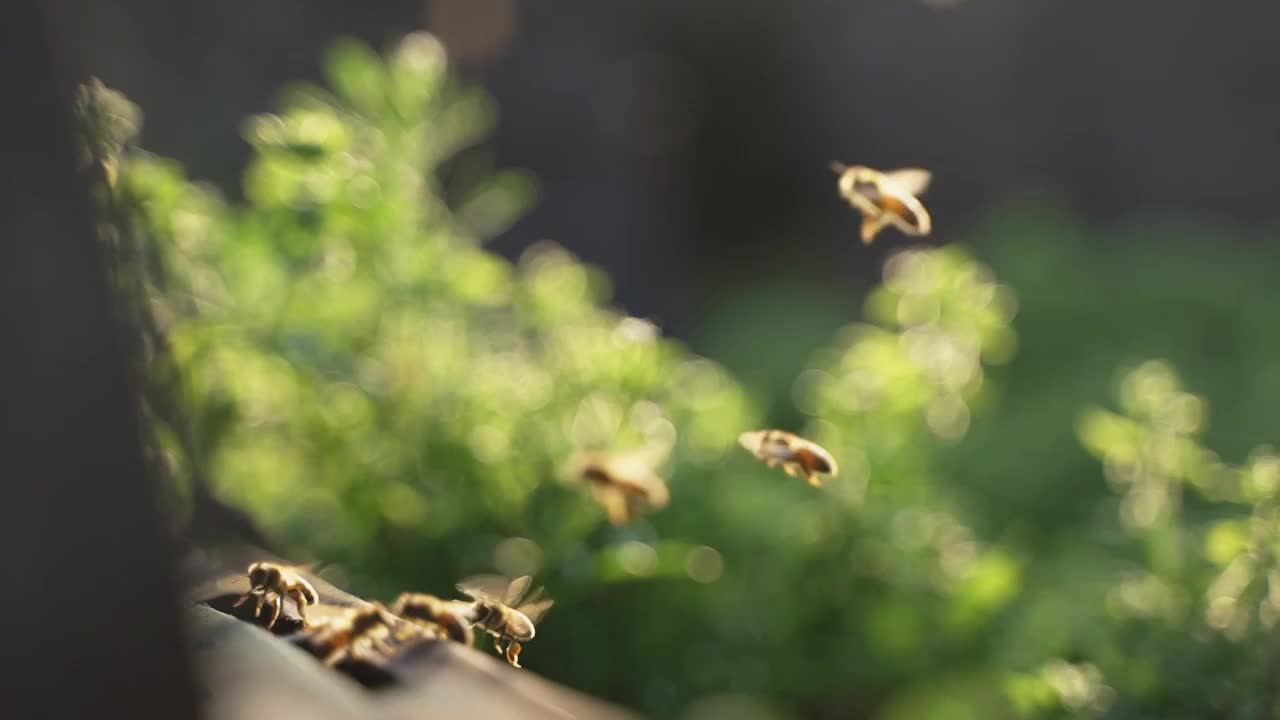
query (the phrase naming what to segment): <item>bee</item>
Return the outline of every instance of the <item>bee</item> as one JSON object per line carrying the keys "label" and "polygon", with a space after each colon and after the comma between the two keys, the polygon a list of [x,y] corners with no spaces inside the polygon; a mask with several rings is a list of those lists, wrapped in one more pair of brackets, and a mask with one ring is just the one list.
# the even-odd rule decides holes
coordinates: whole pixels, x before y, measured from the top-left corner
{"label": "bee", "polygon": [[611,524],[618,526],[647,511],[664,508],[669,502],[669,493],[664,480],[653,471],[654,459],[649,452],[617,454],[601,451],[582,451],[570,458],[570,470],[573,476],[587,483],[592,496],[605,510]]}
{"label": "bee", "polygon": [[292,568],[272,562],[255,562],[249,566],[247,572],[250,585],[250,589],[234,603],[233,607],[239,607],[251,598],[256,598],[255,618],[259,616],[269,595],[272,608],[272,614],[266,626],[269,629],[274,626],[282,610],[283,599],[286,595],[295,601],[303,627],[309,626],[305,607],[318,603],[318,594],[313,585]]}
{"label": "bee", "polygon": [[322,626],[313,632],[294,641],[297,645],[330,667],[346,657],[352,657],[367,646],[371,646],[384,653],[389,653],[393,651],[386,639],[391,633],[398,620],[382,603],[374,602],[368,606],[350,610],[345,616]]}
{"label": "bee", "polygon": [[402,593],[390,608],[394,614],[427,630],[435,631],[438,636],[470,646],[474,643],[474,634],[471,626],[475,620],[475,614],[472,605],[458,601],[444,600],[432,595],[420,593]]}
{"label": "bee", "polygon": [[771,467],[781,467],[789,476],[798,477],[802,474],[813,487],[822,486],[821,474],[836,476],[838,467],[830,453],[817,444],[791,433],[779,430],[762,430],[742,433],[738,439],[739,444]]}
{"label": "bee", "polygon": [[541,588],[526,596],[532,582],[531,576],[522,576],[510,581],[501,575],[480,575],[465,579],[457,584],[457,589],[472,599],[470,606],[474,624],[494,637],[495,650],[514,667],[520,667],[518,660],[522,647],[521,643],[531,640],[535,637],[535,623],[541,619],[553,604],[553,600],[544,595]]}
{"label": "bee", "polygon": [[839,175],[838,186],[839,194],[862,214],[861,238],[864,244],[869,244],[882,229],[891,225],[907,235],[924,236],[931,232],[931,218],[917,196],[923,194],[929,185],[932,177],[929,171],[916,168],[908,168],[882,172],[863,166],[847,166],[834,161],[830,167]]}

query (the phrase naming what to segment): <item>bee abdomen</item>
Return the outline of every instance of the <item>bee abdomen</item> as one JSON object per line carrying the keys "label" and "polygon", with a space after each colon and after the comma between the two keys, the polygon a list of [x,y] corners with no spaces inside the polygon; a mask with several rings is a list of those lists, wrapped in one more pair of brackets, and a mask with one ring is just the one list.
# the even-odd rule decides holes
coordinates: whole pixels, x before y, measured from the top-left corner
{"label": "bee abdomen", "polygon": [[823,457],[821,454],[807,450],[802,450],[797,453],[797,457],[806,469],[812,470],[826,474],[832,473],[832,464],[829,458]]}
{"label": "bee abdomen", "polygon": [[880,198],[880,202],[884,210],[896,216],[901,220],[912,227],[919,228],[921,224],[920,218],[916,214],[913,209],[906,204],[891,195],[886,195]]}
{"label": "bee abdomen", "polygon": [[474,640],[474,635],[469,624],[456,616],[451,614],[447,614],[438,621],[439,626],[443,628],[446,634],[449,639],[469,646],[473,644]]}

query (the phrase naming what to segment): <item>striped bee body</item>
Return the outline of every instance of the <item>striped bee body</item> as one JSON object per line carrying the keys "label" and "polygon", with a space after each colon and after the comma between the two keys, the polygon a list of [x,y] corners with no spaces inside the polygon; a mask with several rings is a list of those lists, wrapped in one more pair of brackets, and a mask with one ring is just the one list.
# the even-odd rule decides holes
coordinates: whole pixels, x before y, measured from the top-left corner
{"label": "striped bee body", "polygon": [[923,169],[909,168],[883,172],[864,166],[848,166],[833,162],[832,169],[839,175],[838,186],[839,195],[862,214],[861,238],[864,244],[869,244],[884,228],[892,226],[907,235],[922,236],[930,234],[932,228],[931,217],[917,196],[923,193],[931,182],[931,173]]}

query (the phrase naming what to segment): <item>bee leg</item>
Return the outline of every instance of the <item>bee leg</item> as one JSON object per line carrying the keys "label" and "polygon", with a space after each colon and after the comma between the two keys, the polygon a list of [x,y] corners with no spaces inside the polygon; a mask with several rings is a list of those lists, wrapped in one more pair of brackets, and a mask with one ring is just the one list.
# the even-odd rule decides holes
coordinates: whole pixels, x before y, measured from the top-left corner
{"label": "bee leg", "polygon": [[256,590],[251,590],[242,595],[232,607],[239,607],[252,598],[258,601],[255,607],[255,618],[260,613],[261,607],[261,594]]}
{"label": "bee leg", "polygon": [[494,645],[495,653],[503,656],[505,652],[502,644],[503,642],[503,638],[499,636],[494,636]]}
{"label": "bee leg", "polygon": [[864,217],[861,229],[861,239],[864,244],[870,244],[874,238],[886,225],[888,221],[884,215],[876,216],[869,214],[864,211]]}
{"label": "bee leg", "polygon": [[331,667],[335,665],[348,655],[348,650],[344,648],[340,648],[332,651],[325,656],[322,661],[324,665]]}
{"label": "bee leg", "polygon": [[379,638],[373,641],[374,646],[381,652],[386,655],[393,655],[396,649],[383,638]]}
{"label": "bee leg", "polygon": [[345,659],[360,661],[362,658],[366,643],[365,638],[359,638],[350,642],[345,647],[335,651],[330,665],[336,664]]}
{"label": "bee leg", "polygon": [[431,625],[421,622],[412,621],[396,631],[393,636],[396,640],[401,641],[424,638],[439,638],[439,631]]}
{"label": "bee leg", "polygon": [[309,627],[310,624],[306,615],[306,604],[303,596],[301,592],[297,590],[293,590],[290,594],[296,605],[298,613],[301,619],[302,627]]}
{"label": "bee leg", "polygon": [[350,644],[346,651],[346,658],[357,661],[364,661],[368,659],[368,655],[371,649],[371,640],[366,637],[361,637]]}
{"label": "bee leg", "polygon": [[505,656],[508,663],[514,667],[518,668],[523,667],[519,664],[518,660],[522,647],[518,641],[511,640],[506,650]]}
{"label": "bee leg", "polygon": [[266,625],[267,629],[271,629],[278,619],[281,613],[283,605],[283,598],[280,594],[273,595],[272,606],[272,613],[270,619]]}
{"label": "bee leg", "polygon": [[232,607],[239,607],[249,600],[251,597],[255,599],[255,605],[253,617],[256,618],[260,616],[263,603],[263,594],[252,590],[244,594]]}
{"label": "bee leg", "polygon": [[822,487],[822,481],[820,477],[817,473],[809,473],[807,476],[807,480],[810,485],[814,487]]}

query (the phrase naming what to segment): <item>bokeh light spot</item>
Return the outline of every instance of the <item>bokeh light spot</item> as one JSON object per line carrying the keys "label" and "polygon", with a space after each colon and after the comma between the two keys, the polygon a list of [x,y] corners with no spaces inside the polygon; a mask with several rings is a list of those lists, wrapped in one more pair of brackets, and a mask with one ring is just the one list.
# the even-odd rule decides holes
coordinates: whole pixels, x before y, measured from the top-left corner
{"label": "bokeh light spot", "polygon": [[723,557],[720,552],[708,546],[701,546],[688,551],[685,562],[685,569],[690,578],[697,582],[705,584],[713,582],[720,578],[724,569]]}
{"label": "bokeh light spot", "polygon": [[494,565],[499,572],[510,577],[516,577],[524,575],[535,575],[541,568],[544,555],[541,547],[531,539],[522,537],[514,537],[503,540],[494,547]]}
{"label": "bokeh light spot", "polygon": [[657,552],[651,545],[637,541],[628,541],[620,546],[617,551],[619,565],[626,572],[634,576],[646,577],[652,575],[658,568],[659,558]]}

